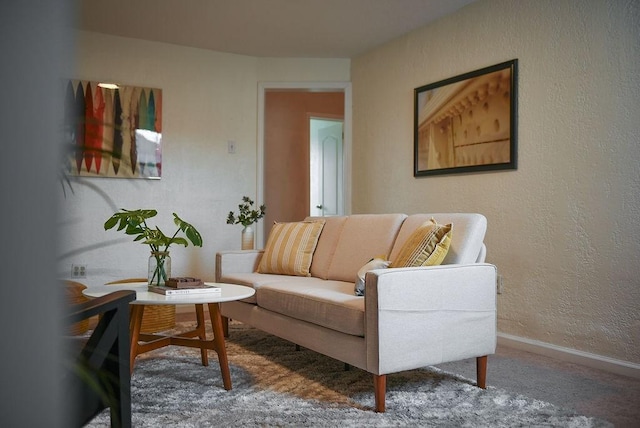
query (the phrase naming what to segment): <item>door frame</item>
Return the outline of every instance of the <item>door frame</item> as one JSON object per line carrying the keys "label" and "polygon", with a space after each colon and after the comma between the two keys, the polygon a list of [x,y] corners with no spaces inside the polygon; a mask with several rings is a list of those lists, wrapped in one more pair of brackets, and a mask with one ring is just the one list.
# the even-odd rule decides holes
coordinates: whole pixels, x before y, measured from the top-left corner
{"label": "door frame", "polygon": [[[257,188],[256,197],[258,206],[264,203],[264,152],[265,112],[265,92],[272,90],[306,92],[337,92],[342,91],[344,95],[344,109],[343,168],[343,203],[345,216],[351,214],[352,155],[352,99],[351,82],[258,82],[257,164]],[[258,249],[264,246],[264,235],[261,223],[257,223],[256,233]]]}

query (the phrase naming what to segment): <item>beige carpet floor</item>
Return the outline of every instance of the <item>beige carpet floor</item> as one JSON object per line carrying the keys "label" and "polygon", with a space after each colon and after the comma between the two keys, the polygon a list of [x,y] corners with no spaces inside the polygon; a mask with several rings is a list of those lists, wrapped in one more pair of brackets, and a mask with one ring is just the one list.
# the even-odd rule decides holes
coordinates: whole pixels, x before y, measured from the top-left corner
{"label": "beige carpet floor", "polygon": [[[640,380],[555,359],[499,345],[496,354],[489,358],[488,385],[535,399],[542,400],[567,409],[572,409],[581,414],[594,417],[608,421],[621,428],[640,428]],[[456,362],[439,365],[438,368],[471,379],[475,379],[475,359]],[[265,370],[265,378],[261,378],[261,370],[252,371],[266,387],[288,388],[296,390],[304,396],[305,388],[290,382],[290,379],[282,380],[268,378]],[[338,402],[346,400],[345,396],[334,390],[326,390],[326,398]],[[191,321],[194,315],[188,313],[178,313],[176,318],[178,322]],[[270,364],[270,360],[264,358],[264,364]],[[233,347],[233,337],[228,344]],[[343,381],[349,382],[348,374]],[[213,359],[212,364],[218,363]]]}
{"label": "beige carpet floor", "polygon": [[[580,427],[607,428],[613,426],[610,422],[524,395],[519,391],[512,392],[491,385],[485,390],[476,387],[474,378],[433,367],[427,367],[389,375],[387,381],[387,412],[374,413],[372,374],[356,368],[346,370],[343,363],[304,348],[297,350],[294,344],[233,321],[226,344],[234,389],[227,391],[223,388],[218,362],[214,352],[210,352],[210,366],[202,367],[198,349],[170,346],[137,357],[131,383],[133,427],[260,427],[283,426],[306,427],[402,427],[406,426],[433,427],[489,427],[494,428],[529,427]],[[87,427],[95,428],[109,426],[109,418],[107,410],[96,417]],[[176,331],[185,331],[192,321],[179,321]]]}
{"label": "beige carpet floor", "polygon": [[[621,428],[640,428],[640,379],[615,374],[504,346],[498,346],[497,353],[489,358],[489,364],[487,384],[512,392],[517,392],[528,397],[546,401],[561,407],[575,410],[577,413],[606,420]],[[441,369],[467,377],[475,378],[475,362],[468,360],[438,365]]]}

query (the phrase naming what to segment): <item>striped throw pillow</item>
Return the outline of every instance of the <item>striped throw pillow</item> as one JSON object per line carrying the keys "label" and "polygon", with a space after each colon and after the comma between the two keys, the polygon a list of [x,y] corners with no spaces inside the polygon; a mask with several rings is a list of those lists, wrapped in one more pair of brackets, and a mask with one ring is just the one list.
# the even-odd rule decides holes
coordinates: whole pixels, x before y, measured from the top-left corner
{"label": "striped throw pillow", "polygon": [[311,221],[284,223],[275,223],[270,232],[265,249],[258,268],[258,273],[266,273],[299,276],[310,276],[310,268],[312,257],[325,222],[321,221]]}
{"label": "striped throw pillow", "polygon": [[441,264],[447,254],[450,245],[451,237],[452,224],[440,225],[433,218],[424,223],[412,233],[403,245],[397,257],[392,262],[390,267],[407,267],[430,266]]}

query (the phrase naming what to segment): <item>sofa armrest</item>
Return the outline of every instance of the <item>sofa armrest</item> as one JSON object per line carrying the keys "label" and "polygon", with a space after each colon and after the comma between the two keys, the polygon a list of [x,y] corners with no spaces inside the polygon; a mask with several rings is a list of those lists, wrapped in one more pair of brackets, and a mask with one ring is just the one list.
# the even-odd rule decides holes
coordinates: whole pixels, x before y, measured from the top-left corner
{"label": "sofa armrest", "polygon": [[225,251],[216,253],[216,265],[215,278],[216,282],[221,282],[221,279],[228,273],[251,273],[256,271],[263,253],[263,250],[239,250],[237,251]]}
{"label": "sofa armrest", "polygon": [[496,346],[496,267],[490,264],[477,263],[464,265],[447,265],[413,268],[380,269],[367,272],[365,291],[365,337],[367,344],[367,369],[373,373],[384,374],[417,368],[440,363],[493,354]]}

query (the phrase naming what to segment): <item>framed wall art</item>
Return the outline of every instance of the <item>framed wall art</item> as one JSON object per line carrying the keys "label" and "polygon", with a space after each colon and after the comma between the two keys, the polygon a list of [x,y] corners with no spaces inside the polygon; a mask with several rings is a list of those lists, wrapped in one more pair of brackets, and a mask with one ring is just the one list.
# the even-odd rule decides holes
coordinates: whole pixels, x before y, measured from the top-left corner
{"label": "framed wall art", "polygon": [[81,80],[68,80],[65,84],[65,136],[68,149],[66,155],[66,166],[68,174],[90,177],[140,178],[155,179],[161,178],[162,166],[162,89],[140,87]]}
{"label": "framed wall art", "polygon": [[414,90],[414,176],[421,176],[494,170],[517,169],[517,59],[509,61],[422,86]]}

